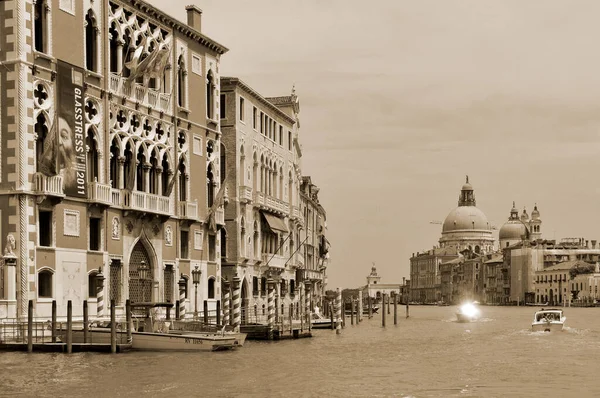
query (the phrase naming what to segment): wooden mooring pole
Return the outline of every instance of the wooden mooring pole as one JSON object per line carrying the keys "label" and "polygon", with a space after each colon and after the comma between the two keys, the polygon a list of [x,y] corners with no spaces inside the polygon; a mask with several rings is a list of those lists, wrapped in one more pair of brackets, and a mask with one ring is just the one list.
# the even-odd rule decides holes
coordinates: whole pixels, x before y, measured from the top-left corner
{"label": "wooden mooring pole", "polygon": [[89,336],[88,319],[88,304],[87,300],[83,300],[83,323],[84,339],[84,343],[88,343]]}
{"label": "wooden mooring pole", "polygon": [[394,325],[397,325],[397,300],[397,295],[394,295],[394,301],[393,305],[394,309]]}
{"label": "wooden mooring pole", "polygon": [[117,348],[116,339],[116,323],[115,304],[115,300],[111,298],[110,303],[110,308],[111,330],[111,338],[110,336],[111,344],[111,353],[116,353]]}
{"label": "wooden mooring pole", "polygon": [[332,302],[330,302],[329,305],[330,312],[331,326],[331,330],[334,330],[335,328],[335,323],[334,318],[335,318],[334,314],[334,310],[333,307],[334,307]]}
{"label": "wooden mooring pole", "polygon": [[206,300],[204,300],[203,307],[203,318],[204,324],[208,324],[208,301]]}
{"label": "wooden mooring pole", "polygon": [[354,298],[351,298],[351,325],[354,325],[355,315],[355,303]]}
{"label": "wooden mooring pole", "polygon": [[28,317],[27,332],[27,336],[28,352],[32,352],[33,350],[33,301],[29,299],[28,306]]}
{"label": "wooden mooring pole", "polygon": [[386,293],[382,294],[382,326],[385,327],[386,325],[386,307],[385,309]]}
{"label": "wooden mooring pole", "polygon": [[57,311],[56,300],[52,300],[52,308],[51,329],[51,333],[52,343],[56,343],[56,328],[57,320],[56,322],[57,315]]}
{"label": "wooden mooring pole", "polygon": [[368,318],[371,319],[373,315],[372,301],[372,297],[370,295],[368,298]]}
{"label": "wooden mooring pole", "polygon": [[127,338],[126,343],[131,343],[132,339],[132,316],[130,299],[126,299],[126,321],[127,327],[126,325],[127,334]]}
{"label": "wooden mooring pole", "polygon": [[409,304],[407,301],[406,306],[406,318],[409,318]]}
{"label": "wooden mooring pole", "polygon": [[221,324],[221,303],[219,299],[216,303],[216,324],[219,325]]}
{"label": "wooden mooring pole", "polygon": [[178,300],[176,300],[175,309],[175,318],[176,320],[180,320],[180,301]]}
{"label": "wooden mooring pole", "polygon": [[66,337],[67,353],[72,353],[72,301],[68,299],[67,306],[67,332],[66,330],[67,335]]}

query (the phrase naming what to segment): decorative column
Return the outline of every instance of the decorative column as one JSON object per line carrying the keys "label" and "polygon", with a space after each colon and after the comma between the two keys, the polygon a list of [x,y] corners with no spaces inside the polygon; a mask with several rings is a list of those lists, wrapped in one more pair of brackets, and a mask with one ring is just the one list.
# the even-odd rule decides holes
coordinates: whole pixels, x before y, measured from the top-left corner
{"label": "decorative column", "polygon": [[222,282],[223,296],[223,325],[229,325],[230,323],[230,284],[227,280]]}
{"label": "decorative column", "polygon": [[157,195],[162,195],[162,178],[163,168],[159,166],[156,169],[156,191]]}
{"label": "decorative column", "polygon": [[123,65],[123,50],[125,43],[124,41],[120,40],[117,43],[117,49],[116,53],[117,57],[117,74],[121,74],[122,73]]}
{"label": "decorative column", "polygon": [[185,320],[186,304],[186,297],[187,279],[186,279],[182,276],[181,276],[178,282],[179,292],[179,309],[180,319]]}
{"label": "decorative column", "polygon": [[274,307],[274,287],[275,281],[271,278],[267,279],[268,297],[268,317],[269,339],[273,339],[273,331],[275,318]]}
{"label": "decorative column", "polygon": [[124,171],[125,160],[126,160],[124,156],[119,156],[117,160],[118,162],[118,184],[115,186],[119,189],[124,189],[125,187],[125,169]]}
{"label": "decorative column", "polygon": [[308,326],[309,333],[311,330],[311,317],[312,319],[311,313],[312,315],[311,308],[311,282],[307,281],[303,284],[305,284],[305,288],[306,292],[305,297],[305,307],[306,317]]}
{"label": "decorative column", "polygon": [[233,279],[233,325],[236,332],[240,332],[241,319],[240,296],[241,291],[240,286],[241,279],[236,275]]}
{"label": "decorative column", "polygon": [[150,163],[144,163],[142,167],[143,169],[143,191],[147,192],[151,191],[149,190],[150,182],[150,177],[149,172],[152,166]]}

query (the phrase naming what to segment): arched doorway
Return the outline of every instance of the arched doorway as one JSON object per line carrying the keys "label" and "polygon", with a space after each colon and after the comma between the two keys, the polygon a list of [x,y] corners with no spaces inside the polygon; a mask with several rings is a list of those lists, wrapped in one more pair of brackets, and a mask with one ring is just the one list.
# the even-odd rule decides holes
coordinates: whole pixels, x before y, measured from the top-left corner
{"label": "arched doorway", "polygon": [[[146,248],[142,242],[138,241],[132,250],[129,262],[129,297],[132,303],[147,302],[152,302],[152,287],[154,279],[154,271],[152,262],[150,261],[150,257]],[[138,269],[143,260],[149,268],[147,280],[141,280]]]}
{"label": "arched doorway", "polygon": [[249,311],[248,313],[249,304],[248,289],[247,285],[248,283],[246,279],[245,278],[242,282],[241,287],[241,318],[242,316],[241,323],[243,324],[247,324],[248,322],[249,316],[248,318]]}

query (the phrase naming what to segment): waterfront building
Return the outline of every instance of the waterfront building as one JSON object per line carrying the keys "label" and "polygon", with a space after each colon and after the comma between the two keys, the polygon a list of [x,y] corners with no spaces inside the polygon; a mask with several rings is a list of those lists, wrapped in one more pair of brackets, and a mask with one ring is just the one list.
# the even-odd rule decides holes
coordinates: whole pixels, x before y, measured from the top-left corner
{"label": "waterfront building", "polygon": [[[579,260],[590,263],[594,263],[600,260],[600,247],[596,247],[596,240],[589,241],[582,238],[566,238],[557,243],[553,240],[524,241],[504,249],[504,258],[510,277],[510,302],[523,302],[531,303],[536,302],[536,289],[535,284],[537,272],[542,271],[563,262]],[[564,299],[559,296],[559,303]]]}
{"label": "waterfront building", "polygon": [[311,294],[312,305],[317,302],[322,309],[323,306],[322,302],[325,295],[326,277],[326,273],[329,262],[329,242],[327,238],[327,232],[326,211],[319,201],[319,187],[312,183],[311,176],[303,176],[300,187],[300,211],[304,219],[304,227],[300,229],[300,234],[299,239],[302,244],[299,250],[298,258],[300,266],[298,272]]}
{"label": "waterfront building", "polygon": [[553,306],[558,305],[568,306],[572,304],[587,303],[592,304],[598,297],[598,285],[600,282],[600,272],[598,263],[592,263],[581,260],[571,260],[556,264],[536,272],[535,281],[536,303]]}
{"label": "waterfront building", "polygon": [[[2,150],[0,160],[0,235],[6,240],[0,317],[26,316],[28,300],[33,300],[35,316],[50,316],[52,299],[57,303],[59,317],[66,314],[67,301],[72,300],[74,316],[81,316],[83,300],[88,300],[90,315],[107,314],[108,300],[114,300],[120,314],[127,298],[135,302],[172,302],[181,298],[188,317],[204,299],[214,308],[221,295],[221,246],[219,228],[224,225],[221,183],[219,76],[220,58],[228,49],[201,32],[202,13],[196,6],[187,6],[187,24],[182,23],[142,0],[85,0],[81,1],[21,0],[0,2],[0,21],[4,34],[0,36],[0,133]],[[194,269],[202,273],[198,284],[193,285],[190,276]]]}
{"label": "waterfront building", "polygon": [[442,275],[440,271],[441,264],[458,258],[459,254],[457,246],[452,245],[448,247],[434,247],[430,250],[424,252],[413,254],[410,260],[410,301],[425,303],[437,302],[442,300]]}
{"label": "waterfront building", "polygon": [[267,310],[268,281],[273,280],[278,311],[288,312],[290,303],[297,309],[308,288],[313,300],[322,296],[325,269],[327,264],[326,212],[318,200],[318,188],[306,177],[302,177],[300,160],[302,155],[299,139],[299,100],[294,91],[288,96],[265,98],[240,79],[233,77],[222,77],[221,82],[221,110],[223,173],[221,177],[226,188],[225,227],[221,232],[223,276],[230,282],[235,275],[240,279],[242,322],[264,318]]}
{"label": "waterfront building", "polygon": [[483,261],[485,269],[484,268],[485,282],[485,295],[483,302],[490,304],[499,304],[503,303],[502,297],[504,296],[504,281],[502,269],[502,266],[504,262],[502,252],[487,254]]}
{"label": "waterfront building", "polygon": [[409,297],[402,295],[409,293],[407,290],[407,282],[404,277],[402,284],[381,283],[381,277],[377,272],[375,265],[373,263],[370,274],[366,277],[367,281],[367,284],[359,288],[362,292],[363,300],[365,300],[369,297],[373,298],[375,302],[381,302],[383,293],[390,297],[394,296],[405,297]]}

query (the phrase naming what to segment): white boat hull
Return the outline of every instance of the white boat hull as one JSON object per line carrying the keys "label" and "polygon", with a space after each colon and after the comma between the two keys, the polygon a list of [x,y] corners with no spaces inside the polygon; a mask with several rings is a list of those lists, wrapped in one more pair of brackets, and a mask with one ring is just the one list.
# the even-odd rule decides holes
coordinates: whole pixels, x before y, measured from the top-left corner
{"label": "white boat hull", "polygon": [[555,321],[553,322],[536,322],[532,323],[532,331],[535,332],[548,332],[559,331],[563,330],[564,326],[564,322],[561,322]]}
{"label": "white boat hull", "polygon": [[[214,351],[234,348],[239,346],[234,336],[217,336],[210,334],[180,334],[158,333],[132,332],[132,349],[137,350],[162,351]],[[99,344],[110,344],[110,329],[98,328],[91,328],[88,333],[89,337],[89,342]],[[84,334],[83,329],[75,329],[72,334],[72,339],[73,343],[84,343]],[[122,343],[126,343],[126,332],[120,331],[117,334],[117,342]],[[245,341],[245,334],[243,338]]]}

